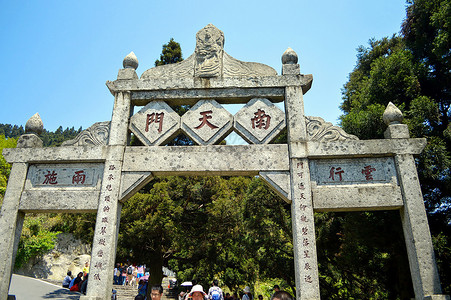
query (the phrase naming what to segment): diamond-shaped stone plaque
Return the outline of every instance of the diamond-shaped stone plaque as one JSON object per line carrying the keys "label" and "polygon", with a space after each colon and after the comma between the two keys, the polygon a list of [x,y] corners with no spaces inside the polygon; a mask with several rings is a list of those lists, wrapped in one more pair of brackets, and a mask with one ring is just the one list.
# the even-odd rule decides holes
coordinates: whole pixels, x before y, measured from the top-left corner
{"label": "diamond-shaped stone plaque", "polygon": [[258,144],[266,144],[274,140],[285,127],[286,126],[285,119],[285,114],[276,106],[267,99],[259,98],[255,98],[250,101],[240,110],[234,115],[234,130],[244,139],[249,143]]}
{"label": "diamond-shaped stone plaque", "polygon": [[218,143],[232,131],[233,117],[227,110],[214,100],[200,100],[187,112],[181,117],[181,128],[187,135],[197,143],[203,145],[215,144]]}
{"label": "diamond-shaped stone plaque", "polygon": [[180,127],[180,117],[169,105],[162,101],[155,101],[149,103],[145,106],[137,113],[131,117],[129,129],[146,145],[152,146],[165,144],[178,134]]}

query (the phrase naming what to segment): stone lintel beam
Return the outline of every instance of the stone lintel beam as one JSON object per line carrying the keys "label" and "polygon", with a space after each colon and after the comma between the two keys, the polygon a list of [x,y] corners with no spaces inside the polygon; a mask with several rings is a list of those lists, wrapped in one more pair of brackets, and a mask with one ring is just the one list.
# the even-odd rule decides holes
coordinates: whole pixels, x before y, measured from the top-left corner
{"label": "stone lintel beam", "polygon": [[56,147],[34,148],[5,148],[3,151],[3,155],[8,163],[22,162],[35,163],[41,163],[50,162],[54,163],[77,162],[101,162],[105,161],[106,157],[110,153],[119,160],[122,159],[121,153],[119,150],[124,146],[69,146],[65,147]]}
{"label": "stone lintel beam", "polygon": [[[201,172],[205,174],[217,175],[257,175],[259,171],[288,171],[288,149],[287,145],[273,144],[271,145],[234,145],[196,146],[182,147],[178,146],[166,147],[126,147],[126,153],[124,171],[155,171],[157,175],[177,172],[187,174]],[[300,142],[292,144],[292,156],[303,158],[340,158],[378,156],[387,156],[397,154],[409,154],[416,155],[420,154],[426,144],[426,139],[420,138],[414,139],[353,140],[326,142]],[[124,146],[71,146],[69,147],[23,148],[5,148],[2,153],[8,163],[18,162],[37,163],[43,163],[51,161],[56,163],[73,162],[103,162],[110,151],[118,160],[122,159],[120,149]],[[158,160],[164,158],[164,163],[159,161],[157,170],[150,162],[152,155]],[[173,164],[168,166],[167,162]],[[223,173],[218,174],[222,169]]]}
{"label": "stone lintel beam", "polygon": [[155,176],[164,175],[236,175],[247,175],[252,176],[256,175],[261,171],[284,171],[288,170],[288,149],[287,145],[243,145],[239,146],[229,145],[223,146],[220,145],[216,146],[192,146],[152,147],[127,147],[124,156],[123,172],[128,172],[145,171],[150,170]]}
{"label": "stone lintel beam", "polygon": [[323,142],[301,142],[293,143],[292,148],[291,156],[301,158],[305,157],[312,158],[342,158],[376,156],[388,156],[396,154],[409,154],[416,155],[420,154],[426,145],[426,139],[422,138],[414,138],[409,139],[397,139],[389,140],[385,139],[373,140],[352,140]]}
{"label": "stone lintel beam", "polygon": [[166,102],[170,105],[194,105],[197,101],[207,99],[213,99],[222,104],[243,104],[254,98],[265,98],[274,103],[282,102],[284,98],[284,88],[278,87],[267,87],[265,88],[253,88],[239,89],[235,88],[213,89],[194,89],[164,90],[140,91],[134,91],[131,96],[132,104],[139,106],[143,106],[152,101],[156,101],[161,100]]}
{"label": "stone lintel beam", "polygon": [[363,185],[345,186],[324,186],[312,188],[314,209],[316,212],[335,211],[358,211],[381,210],[396,210],[403,207],[403,202],[400,187],[392,184],[361,184]]}
{"label": "stone lintel beam", "polygon": [[163,90],[176,90],[199,89],[221,89],[234,88],[238,89],[247,88],[272,88],[292,86],[301,86],[304,95],[310,88],[314,77],[310,74],[305,75],[266,76],[258,77],[228,77],[206,78],[196,78],[192,77],[168,79],[150,79],[128,80],[107,81],[106,84],[112,94],[119,92],[132,91],[130,92],[140,91]]}
{"label": "stone lintel beam", "polygon": [[31,190],[23,192],[20,201],[19,210],[28,213],[61,213],[65,212],[76,213],[93,213],[97,212],[100,190],[82,191],[76,191],[68,189],[59,189],[54,191],[46,190]]}

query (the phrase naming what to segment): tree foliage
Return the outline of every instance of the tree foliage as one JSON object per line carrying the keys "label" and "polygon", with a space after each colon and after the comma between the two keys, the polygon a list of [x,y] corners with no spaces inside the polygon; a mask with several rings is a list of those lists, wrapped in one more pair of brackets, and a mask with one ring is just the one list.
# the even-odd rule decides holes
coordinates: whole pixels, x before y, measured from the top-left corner
{"label": "tree foliage", "polygon": [[44,254],[53,249],[55,245],[55,241],[57,236],[60,232],[52,230],[50,224],[49,220],[52,220],[46,215],[39,216],[28,216],[25,220],[17,252],[15,263],[15,268],[19,268],[26,264],[30,259]]}
{"label": "tree foliage", "polygon": [[[450,38],[451,0],[419,0],[408,2],[407,16],[402,26],[401,34],[379,40],[370,40],[368,47],[358,47],[357,63],[342,91],[343,101],[341,108],[344,113],[340,118],[342,127],[349,133],[357,135],[360,139],[382,138],[386,127],[381,118],[387,104],[391,101],[402,110],[404,115],[404,122],[408,125],[411,137],[424,137],[429,142],[417,161],[417,166],[422,190],[438,257],[439,268],[445,290],[449,293],[451,289],[451,283],[448,278],[450,261],[448,257],[441,256],[444,252],[441,248],[449,248],[451,232],[450,198],[451,178],[450,148],[451,144],[449,123],[450,115],[451,43]],[[400,248],[391,250],[382,262],[387,267],[393,256],[402,254]],[[399,226],[398,218],[384,221],[391,226],[390,233]],[[364,247],[369,242],[363,241],[357,247]],[[366,218],[372,219],[374,214],[368,214]],[[383,221],[375,219],[376,226]],[[375,257],[383,252],[371,255]]]}
{"label": "tree foliage", "polygon": [[171,38],[170,41],[162,46],[162,54],[160,54],[160,59],[155,61],[155,66],[159,66],[164,65],[180,62],[183,60],[182,55],[182,51],[179,43],[175,42],[173,38]]}
{"label": "tree foliage", "polygon": [[0,135],[0,206],[1,206],[6,189],[7,184],[7,180],[8,180],[11,168],[11,164],[7,163],[2,154],[4,148],[15,148],[16,146],[17,140],[13,138],[5,138],[5,136],[4,135]]}

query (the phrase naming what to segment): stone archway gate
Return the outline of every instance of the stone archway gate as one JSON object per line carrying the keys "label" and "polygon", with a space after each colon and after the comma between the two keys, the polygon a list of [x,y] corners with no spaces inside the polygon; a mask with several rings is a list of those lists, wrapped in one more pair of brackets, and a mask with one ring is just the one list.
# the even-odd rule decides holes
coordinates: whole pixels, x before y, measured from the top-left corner
{"label": "stone archway gate", "polygon": [[[120,69],[117,80],[106,84],[115,98],[111,122],[96,123],[73,140],[57,148],[42,148],[42,142],[33,132],[39,131],[39,117],[34,116],[27,123],[27,133],[19,138],[17,149],[4,149],[3,154],[12,167],[0,217],[0,299],[7,299],[11,274],[25,213],[32,212],[97,212],[88,291],[83,300],[110,299],[120,215],[122,203],[157,175],[259,175],[287,201],[291,203],[297,293],[297,299],[320,299],[313,211],[400,210],[416,299],[446,299],[441,290],[428,224],[413,156],[420,153],[426,144],[425,139],[410,139],[406,125],[400,124],[403,114],[393,105],[389,105],[383,116],[388,126],[385,140],[359,140],[320,118],[304,116],[303,96],[311,87],[312,75],[301,75],[296,53],[289,48],[282,56],[282,76],[266,65],[236,60],[224,51],[224,34],[210,23],[196,34],[196,52],[183,62],[149,69],[139,79],[136,73],[138,62],[133,52],[124,59],[124,69]],[[161,146],[181,131],[191,137],[200,146],[182,147]],[[242,136],[251,145],[217,145],[233,130]],[[286,126],[288,134],[288,145],[269,144]],[[180,118],[168,105],[193,104],[189,111]],[[234,117],[220,105],[245,102],[244,106]],[[146,146],[129,147],[130,131]],[[285,114],[272,103],[284,101]],[[138,112],[133,114],[135,106],[145,106]]]}

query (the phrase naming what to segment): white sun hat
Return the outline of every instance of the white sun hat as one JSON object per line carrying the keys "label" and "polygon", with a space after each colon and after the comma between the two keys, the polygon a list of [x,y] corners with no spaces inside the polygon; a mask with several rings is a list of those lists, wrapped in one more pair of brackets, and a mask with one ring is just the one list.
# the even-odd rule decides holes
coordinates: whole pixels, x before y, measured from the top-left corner
{"label": "white sun hat", "polygon": [[194,285],[191,290],[189,294],[189,297],[191,297],[194,292],[200,292],[204,295],[202,296],[206,296],[206,293],[204,291],[202,286],[200,285]]}
{"label": "white sun hat", "polygon": [[244,286],[246,287],[242,290],[246,293],[250,293],[251,291],[249,286]]}

